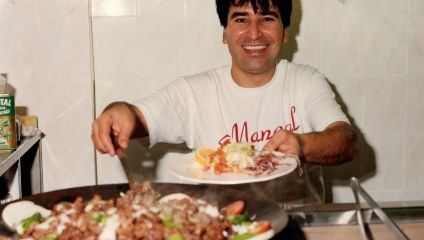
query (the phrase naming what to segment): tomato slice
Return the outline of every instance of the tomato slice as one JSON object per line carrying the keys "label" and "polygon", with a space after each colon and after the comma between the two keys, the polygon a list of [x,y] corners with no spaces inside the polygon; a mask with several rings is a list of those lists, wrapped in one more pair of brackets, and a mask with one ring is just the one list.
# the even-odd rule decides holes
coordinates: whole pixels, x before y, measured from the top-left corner
{"label": "tomato slice", "polygon": [[215,166],[214,169],[215,174],[219,175],[220,174],[223,172],[223,169],[222,165],[219,164]]}
{"label": "tomato slice", "polygon": [[256,223],[256,227],[253,229],[248,232],[250,232],[256,235],[263,233],[269,230],[270,228],[271,230],[271,226],[269,222],[264,220],[260,221],[257,221]]}
{"label": "tomato slice", "polygon": [[215,174],[219,175],[219,174],[223,173],[230,172],[233,170],[227,166],[228,165],[218,163],[218,165],[217,163],[214,167],[214,170]]}
{"label": "tomato slice", "polygon": [[229,215],[239,215],[244,211],[245,203],[243,201],[239,200],[234,202],[233,202],[222,208],[222,211]]}

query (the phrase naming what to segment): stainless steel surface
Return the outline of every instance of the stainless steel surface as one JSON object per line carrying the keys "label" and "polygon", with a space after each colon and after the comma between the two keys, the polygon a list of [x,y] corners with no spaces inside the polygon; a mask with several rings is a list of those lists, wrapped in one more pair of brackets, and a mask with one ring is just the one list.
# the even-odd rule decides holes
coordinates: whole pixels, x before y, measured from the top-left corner
{"label": "stainless steel surface", "polygon": [[363,218],[362,211],[359,199],[358,193],[358,189],[356,184],[352,183],[350,185],[354,195],[355,201],[355,205],[357,218],[358,224],[359,227],[361,232],[362,238],[366,240],[371,239],[373,239],[369,231],[366,230],[366,227]]}
{"label": "stainless steel surface", "polygon": [[[2,175],[17,163],[18,165],[17,171],[19,191],[19,197],[23,197],[23,188],[31,189],[31,194],[42,192],[43,188],[42,176],[42,172],[41,151],[40,151],[42,132],[38,131],[35,136],[23,138],[19,144],[16,150],[11,153],[8,157],[0,160],[0,176]],[[26,164],[26,160],[30,160],[33,164],[29,163],[33,167],[27,172],[31,173],[24,172],[30,175],[31,186],[22,186],[21,177],[25,174],[21,171],[27,171],[27,169],[22,167],[24,163],[23,164],[24,159]],[[32,152],[34,149],[36,153],[33,157]],[[27,192],[26,195],[30,195]],[[28,166],[28,164],[25,165]]]}
{"label": "stainless steel surface", "polygon": [[[339,204],[320,204],[308,205],[295,208],[288,211],[289,216],[302,226],[312,227],[317,226],[358,225],[354,203],[341,203]],[[410,204],[407,202],[399,203],[385,207],[384,210],[390,218],[399,223],[424,223],[424,202],[422,205]],[[369,224],[377,224],[382,223],[381,219],[373,213],[373,210],[366,204],[362,204],[362,212],[364,217],[364,221]]]}
{"label": "stainless steel surface", "polygon": [[32,177],[32,188],[34,191],[34,193],[40,193],[44,191],[43,186],[43,169],[42,154],[41,156],[42,150],[41,151],[42,146],[41,141],[38,141],[38,147],[36,151],[34,162],[31,175]]}
{"label": "stainless steel surface", "polygon": [[136,183],[136,180],[133,174],[132,174],[130,169],[126,160],[126,158],[125,154],[121,156],[119,156],[119,158],[121,163],[126,176],[129,184],[132,185]]}
{"label": "stainless steel surface", "polygon": [[41,139],[41,132],[38,133],[38,134],[32,137],[26,138],[25,137],[17,148],[9,157],[5,159],[0,161],[0,176],[4,173],[18,161],[27,151]]}
{"label": "stainless steel surface", "polygon": [[408,238],[397,225],[380,207],[362,187],[359,183],[357,179],[353,177],[351,180],[351,184],[355,186],[358,192],[366,201],[370,206],[375,214],[382,220],[382,222],[386,224],[391,231],[395,234],[398,239],[402,239],[407,240]]}
{"label": "stainless steel surface", "polygon": [[298,156],[294,156],[295,160],[296,158],[297,164],[298,174],[299,176],[303,176],[304,172],[303,168],[303,164],[300,160]]}
{"label": "stainless steel surface", "polygon": [[18,181],[19,193],[19,197],[20,199],[23,195],[22,187],[23,189],[22,182],[22,165],[20,159],[18,160],[17,175]]}

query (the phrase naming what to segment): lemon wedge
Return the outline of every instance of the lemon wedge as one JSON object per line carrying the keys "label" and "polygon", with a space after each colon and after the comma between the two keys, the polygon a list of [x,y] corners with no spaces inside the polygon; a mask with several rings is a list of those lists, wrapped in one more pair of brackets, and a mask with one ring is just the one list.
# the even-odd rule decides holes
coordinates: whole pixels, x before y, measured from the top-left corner
{"label": "lemon wedge", "polygon": [[209,156],[216,151],[215,150],[215,149],[204,147],[202,147],[196,150],[195,158],[198,163],[202,166],[206,166],[209,165]]}

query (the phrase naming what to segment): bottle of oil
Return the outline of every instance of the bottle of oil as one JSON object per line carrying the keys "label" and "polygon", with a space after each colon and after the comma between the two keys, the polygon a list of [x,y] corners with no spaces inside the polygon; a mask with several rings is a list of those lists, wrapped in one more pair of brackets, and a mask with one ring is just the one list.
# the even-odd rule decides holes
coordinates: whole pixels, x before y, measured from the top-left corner
{"label": "bottle of oil", "polygon": [[16,130],[15,107],[14,96],[9,94],[0,94],[0,150],[15,150],[17,146]]}

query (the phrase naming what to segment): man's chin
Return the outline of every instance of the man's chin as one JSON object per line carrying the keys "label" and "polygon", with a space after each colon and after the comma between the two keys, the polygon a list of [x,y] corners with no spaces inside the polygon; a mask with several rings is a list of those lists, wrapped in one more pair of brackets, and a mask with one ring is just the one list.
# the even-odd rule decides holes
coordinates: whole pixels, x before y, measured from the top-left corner
{"label": "man's chin", "polygon": [[254,75],[266,74],[272,72],[274,72],[276,64],[273,65],[251,65],[244,68],[243,69],[244,72]]}

